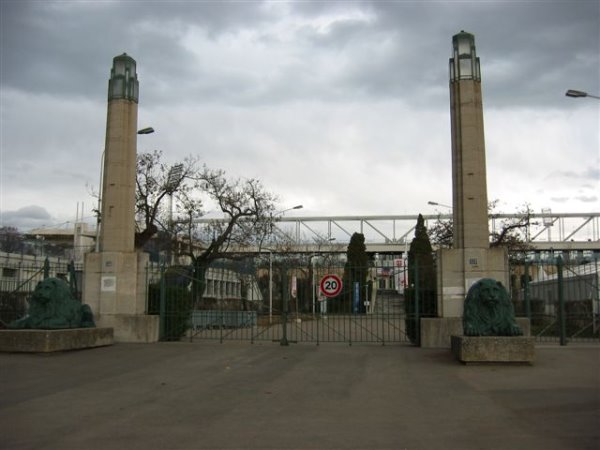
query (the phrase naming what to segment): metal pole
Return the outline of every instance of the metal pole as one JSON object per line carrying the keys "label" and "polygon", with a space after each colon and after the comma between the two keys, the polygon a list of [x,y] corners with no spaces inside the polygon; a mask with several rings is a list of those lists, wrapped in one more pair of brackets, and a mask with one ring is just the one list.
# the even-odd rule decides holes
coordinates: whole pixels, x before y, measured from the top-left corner
{"label": "metal pole", "polygon": [[287,337],[287,315],[289,292],[288,285],[287,270],[282,268],[281,270],[282,288],[282,310],[281,314],[282,326],[282,337],[280,341],[280,346],[288,346],[289,344]]}
{"label": "metal pole", "polygon": [[566,335],[565,304],[564,297],[563,270],[563,262],[562,257],[559,256],[557,260],[557,266],[558,274],[557,272],[558,288],[559,316],[560,336],[560,345],[564,346],[567,344]]}
{"label": "metal pole", "polygon": [[599,259],[595,258],[594,263],[594,272],[596,275],[595,285],[596,285],[596,297],[593,301],[592,307],[593,327],[593,333],[596,334],[598,330],[598,319],[600,311],[600,299],[598,295],[600,292],[600,275],[598,271],[598,260]]}
{"label": "metal pole", "polygon": [[419,278],[418,261],[418,257],[415,263],[415,295],[414,299],[415,303],[414,307],[415,309],[415,342],[417,346],[420,346],[420,326],[419,295]]}
{"label": "metal pole", "polygon": [[273,286],[272,265],[272,251],[269,251],[269,323],[271,326],[272,322],[273,300]]}
{"label": "metal pole", "polygon": [[529,263],[526,259],[524,269],[524,295],[525,307],[526,315],[530,322],[530,325],[532,320],[531,313],[531,305],[529,287]]}
{"label": "metal pole", "polygon": [[98,252],[100,251],[100,236],[101,216],[102,196],[104,167],[105,149],[104,149],[101,156],[101,166],[99,186],[97,212],[96,228],[95,251]]}
{"label": "metal pole", "polygon": [[50,266],[49,259],[47,256],[44,261],[43,269],[44,279],[45,279],[49,278]]}
{"label": "metal pole", "polygon": [[172,248],[174,244],[173,239],[173,194],[172,191],[169,195],[169,224],[168,222],[169,245],[167,250],[168,252],[167,260],[169,265],[173,264],[172,263],[173,253],[173,248]]}
{"label": "metal pole", "polygon": [[316,310],[315,291],[315,264],[313,259],[312,258],[313,255],[311,255],[312,275],[312,285],[311,289],[312,293],[312,308],[313,320],[315,315]]}
{"label": "metal pole", "polygon": [[161,273],[160,286],[160,294],[159,317],[159,340],[165,340],[166,318],[166,293],[165,270],[165,266],[163,262],[160,272]]}

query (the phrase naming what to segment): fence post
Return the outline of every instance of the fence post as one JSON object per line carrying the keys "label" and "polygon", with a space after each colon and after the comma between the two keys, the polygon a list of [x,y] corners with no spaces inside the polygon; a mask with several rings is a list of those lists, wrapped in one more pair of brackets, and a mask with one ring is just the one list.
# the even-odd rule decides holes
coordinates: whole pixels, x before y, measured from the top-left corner
{"label": "fence post", "polygon": [[529,264],[528,260],[525,260],[524,271],[524,293],[525,309],[526,315],[531,325],[532,318],[531,315],[531,305],[529,287]]}
{"label": "fence post", "polygon": [[[223,303],[219,309],[219,341],[222,345],[223,341],[223,333],[225,325],[225,314],[224,309],[225,305]],[[221,303],[222,301],[218,302]]]}
{"label": "fence post", "polygon": [[160,269],[160,285],[159,308],[159,340],[161,341],[165,339],[166,323],[166,291],[165,270],[165,266],[163,262]]}
{"label": "fence post", "polygon": [[560,345],[564,347],[567,343],[566,336],[566,326],[565,309],[564,294],[563,271],[563,262],[562,257],[559,256],[557,260],[557,271],[558,291],[559,313],[560,340]]}
{"label": "fence post", "polygon": [[282,310],[281,314],[282,328],[282,337],[280,341],[280,346],[288,346],[289,344],[287,337],[287,318],[288,308],[289,292],[288,277],[287,268],[283,267],[281,269],[282,299]]}
{"label": "fence post", "polygon": [[414,307],[415,313],[415,342],[417,346],[420,346],[420,319],[419,296],[419,277],[418,262],[418,258],[415,264],[415,291],[414,295],[415,295],[414,299],[415,303]]}
{"label": "fence post", "polygon": [[[594,300],[592,300],[592,322],[594,336],[598,331],[598,319],[600,311],[600,299],[598,295],[596,295]],[[594,273],[596,273],[595,281],[597,294],[600,293],[600,274],[598,270],[598,258],[594,258]]]}
{"label": "fence post", "polygon": [[50,266],[49,259],[47,256],[44,261],[43,270],[43,274],[44,279],[45,279],[49,278]]}
{"label": "fence post", "polygon": [[81,303],[81,297],[79,294],[77,284],[75,268],[75,264],[73,260],[71,260],[67,265],[67,270],[69,274],[69,284],[71,291],[73,294],[75,298],[77,298]]}

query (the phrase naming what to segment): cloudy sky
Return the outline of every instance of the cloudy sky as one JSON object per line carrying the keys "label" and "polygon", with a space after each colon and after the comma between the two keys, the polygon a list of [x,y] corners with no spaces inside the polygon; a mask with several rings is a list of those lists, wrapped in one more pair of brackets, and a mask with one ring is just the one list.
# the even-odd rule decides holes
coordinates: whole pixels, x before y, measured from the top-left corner
{"label": "cloudy sky", "polygon": [[209,166],[226,170],[232,177],[257,177],[280,198],[280,209],[303,203],[304,209],[289,214],[313,216],[435,213],[428,200],[451,204],[450,128],[448,70],[452,36],[463,29],[474,34],[482,69],[489,200],[498,199],[500,212],[514,212],[527,202],[537,212],[546,207],[556,212],[600,211],[600,101],[589,98],[572,99],[563,95],[569,87],[600,95],[600,4],[597,0],[493,1],[51,1],[1,0],[1,26],[1,179],[1,223],[25,228],[73,221],[79,204],[90,218],[95,202],[89,192],[98,187],[106,121],[107,86],[113,57],[126,52],[136,60],[140,84],[139,127],[154,126],[156,133],[138,138],[138,151],[163,150],[167,162],[176,162],[193,153]]}

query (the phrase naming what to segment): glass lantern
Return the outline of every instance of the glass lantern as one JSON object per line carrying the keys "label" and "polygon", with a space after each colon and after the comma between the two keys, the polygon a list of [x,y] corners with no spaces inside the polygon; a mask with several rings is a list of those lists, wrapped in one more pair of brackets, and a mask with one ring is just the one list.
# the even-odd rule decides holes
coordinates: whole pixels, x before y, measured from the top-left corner
{"label": "glass lantern", "polygon": [[476,55],[475,40],[473,35],[464,31],[453,36],[453,57],[449,60],[450,78],[451,82],[462,80],[472,80],[481,81],[480,64],[479,59]]}
{"label": "glass lantern", "polygon": [[139,84],[137,79],[136,66],[136,61],[125,53],[119,56],[118,56],[113,59],[113,67],[111,71],[111,77],[109,81],[109,100],[116,99],[123,99],[132,100],[137,103],[138,97]]}

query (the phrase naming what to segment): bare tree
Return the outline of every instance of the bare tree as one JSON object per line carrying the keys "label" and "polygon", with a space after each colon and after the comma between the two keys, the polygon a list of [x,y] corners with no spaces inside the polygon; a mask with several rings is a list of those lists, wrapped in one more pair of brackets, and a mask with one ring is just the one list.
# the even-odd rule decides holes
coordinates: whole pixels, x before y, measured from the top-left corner
{"label": "bare tree", "polygon": [[[272,230],[275,196],[267,191],[259,179],[229,179],[224,170],[215,170],[200,165],[197,158],[190,156],[180,163],[169,165],[162,162],[162,152],[156,151],[149,153],[143,153],[138,156],[136,187],[136,212],[139,230],[136,234],[136,247],[140,248],[160,231],[167,235],[172,244],[176,236],[181,236],[184,244],[175,251],[180,255],[189,257],[192,264],[192,287],[195,300],[200,299],[204,290],[206,271],[211,262],[224,257],[235,258],[231,251],[234,246],[260,245]],[[207,209],[220,211],[224,217],[211,221],[200,221],[206,214]],[[174,209],[177,217],[176,221],[171,217]]]}
{"label": "bare tree", "polygon": [[[185,217],[179,220],[181,229],[186,235],[187,247],[184,252],[192,261],[194,272],[192,289],[196,303],[204,290],[206,271],[211,262],[224,257],[231,258],[235,257],[231,251],[238,247],[254,245],[260,248],[264,240],[271,233],[271,225],[276,197],[265,189],[258,179],[227,179],[225,171],[208,169],[205,165],[200,171],[189,177],[193,185],[180,199],[179,212]],[[197,219],[204,217],[204,204],[213,206],[223,214],[223,218],[201,223]]]}
{"label": "bare tree", "polygon": [[514,218],[508,218],[503,220],[498,231],[493,230],[490,235],[490,247],[506,246],[511,253],[523,253],[533,249],[529,243],[527,233],[531,225],[536,224],[531,221],[532,212],[529,205],[525,204],[516,214]]}
{"label": "bare tree", "polygon": [[[533,222],[531,222],[531,210],[529,205],[525,204],[520,211],[516,213],[514,218],[508,218],[503,220],[498,229],[490,231],[490,247],[506,246],[511,253],[525,252],[531,249],[525,234]],[[433,244],[442,248],[451,248],[453,245],[453,223],[451,219],[443,219],[439,215],[434,224],[428,229],[428,233]],[[492,218],[500,213],[494,213],[498,203],[498,199],[489,203],[488,208],[489,213]]]}
{"label": "bare tree", "polygon": [[136,186],[136,205],[137,229],[135,239],[135,248],[142,248],[159,230],[170,231],[170,216],[165,205],[165,200],[170,196],[185,197],[193,187],[187,181],[196,174],[198,167],[197,159],[193,157],[188,157],[182,162],[170,166],[161,162],[162,152],[155,150],[155,152],[138,154],[137,163]]}
{"label": "bare tree", "polygon": [[436,221],[431,225],[427,231],[430,238],[431,243],[440,248],[451,248],[453,245],[453,223],[452,219],[442,219],[441,215],[438,215]]}
{"label": "bare tree", "polygon": [[14,253],[22,251],[23,247],[23,236],[16,227],[6,226],[0,227],[0,250],[4,252],[10,253]]}

